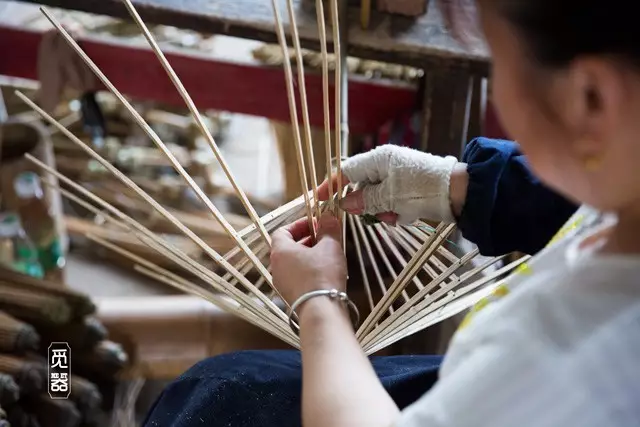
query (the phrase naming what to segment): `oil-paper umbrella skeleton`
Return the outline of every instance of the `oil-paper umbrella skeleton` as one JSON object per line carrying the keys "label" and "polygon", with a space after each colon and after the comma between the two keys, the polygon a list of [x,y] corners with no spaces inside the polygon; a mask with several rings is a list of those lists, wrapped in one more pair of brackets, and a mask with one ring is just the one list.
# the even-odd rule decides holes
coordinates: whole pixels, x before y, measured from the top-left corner
{"label": "oil-paper umbrella skeleton", "polygon": [[[81,148],[198,246],[220,269],[212,271],[120,210],[30,155],[26,157],[44,171],[57,177],[62,195],[100,216],[107,222],[128,232],[187,272],[184,277],[167,270],[97,236],[87,235],[90,239],[134,261],[138,271],[166,284],[202,298],[266,331],[294,347],[299,348],[299,338],[289,325],[289,306],[282,302],[268,269],[268,256],[271,245],[270,233],[281,226],[306,216],[313,231],[313,218],[328,209],[337,211],[342,192],[329,188],[332,195],[327,202],[319,202],[306,93],[303,61],[292,0],[287,0],[286,5],[297,68],[297,85],[302,117],[298,117],[293,69],[289,61],[284,61],[284,71],[301,186],[304,190],[301,196],[260,218],[234,177],[193,101],[130,1],[122,0],[188,108],[247,212],[253,224],[242,230],[235,230],[216,206],[200,188],[154,131],[47,10],[41,10],[66,41],[127,110],[235,243],[235,249],[221,255],[136,184],[19,91],[18,96],[48,122]],[[432,228],[421,222],[415,225],[394,227],[383,224],[368,224],[363,219],[340,212],[344,227],[353,244],[348,257],[355,257],[364,286],[370,311],[357,328],[357,337],[366,353],[371,354],[467,308],[525,259],[514,262],[487,275],[479,274],[503,258],[491,258],[471,268],[471,262],[478,254],[477,249],[458,257],[448,249],[447,240],[456,225],[442,224]],[[334,52],[336,58],[334,107],[335,125],[331,130],[330,80],[324,6],[322,0],[316,0],[316,9],[322,58],[325,146],[328,172],[333,169],[329,159],[337,158],[337,182],[341,181],[340,168],[346,131],[342,129],[343,95],[339,25],[338,0],[329,0]],[[284,53],[288,49],[278,0],[271,0],[279,43]],[[386,274],[394,280],[389,285],[383,280]]]}

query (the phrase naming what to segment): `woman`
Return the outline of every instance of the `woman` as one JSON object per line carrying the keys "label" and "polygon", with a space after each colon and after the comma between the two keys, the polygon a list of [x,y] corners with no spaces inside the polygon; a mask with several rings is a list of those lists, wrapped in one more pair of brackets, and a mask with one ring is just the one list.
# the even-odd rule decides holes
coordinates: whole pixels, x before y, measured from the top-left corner
{"label": "woman", "polygon": [[[390,222],[400,221],[409,222],[415,218],[429,218],[442,221],[456,219],[464,236],[476,242],[481,252],[488,256],[520,251],[533,254],[539,251],[575,211],[576,206],[541,183],[531,172],[517,144],[510,141],[477,138],[468,144],[461,162],[395,146],[385,146],[349,159],[342,165],[346,180],[358,181],[358,176],[388,171],[386,184],[394,183],[395,191],[382,194],[373,204],[371,188],[351,193],[343,206],[355,214],[378,212],[374,204],[380,204],[379,212],[390,210],[396,214],[380,213],[379,217]],[[251,351],[218,356],[199,363],[166,389],[149,415],[146,425],[190,426],[201,418],[210,424],[252,426],[276,425],[284,427],[300,425],[301,360],[299,351]],[[400,408],[407,407],[428,390],[436,379],[441,356],[372,357],[377,376]],[[405,173],[421,185],[402,188],[394,181],[405,181]],[[412,168],[401,167],[379,168],[383,164],[405,158],[412,161],[400,161],[399,165],[413,164]],[[321,195],[328,198],[328,182],[321,187]]]}
{"label": "woman", "polygon": [[[640,285],[640,182],[634,169],[640,160],[640,147],[638,143],[640,103],[640,29],[636,24],[635,3],[613,0],[605,6],[594,0],[556,2],[549,0],[478,0],[482,26],[494,60],[493,89],[496,105],[508,132],[517,139],[537,175],[562,195],[583,204],[549,246],[536,255],[522,273],[508,278],[499,289],[504,297],[477,314],[453,339],[433,388],[402,412],[381,383],[357,344],[346,310],[339,302],[327,297],[311,298],[299,307],[303,378],[302,417],[304,426],[493,426],[640,426],[640,409],[637,403],[640,380],[637,357],[640,352]],[[338,221],[328,215],[319,220],[318,241],[311,249],[300,244],[307,232],[303,222],[297,222],[275,233],[272,266],[275,284],[290,303],[317,289],[344,289],[346,274]],[[363,192],[364,209],[385,208],[375,197],[385,192],[377,188]],[[215,405],[230,397],[219,388],[205,403]],[[278,405],[265,399],[260,414],[278,411]],[[199,402],[188,397],[182,403],[196,413]],[[187,425],[180,416],[163,425]],[[168,408],[160,401],[150,419]],[[356,179],[365,188],[379,183]],[[255,416],[245,413],[235,425]],[[217,426],[215,412],[206,421]],[[242,411],[242,402],[236,401],[236,411]],[[286,398],[277,401],[286,406]]]}

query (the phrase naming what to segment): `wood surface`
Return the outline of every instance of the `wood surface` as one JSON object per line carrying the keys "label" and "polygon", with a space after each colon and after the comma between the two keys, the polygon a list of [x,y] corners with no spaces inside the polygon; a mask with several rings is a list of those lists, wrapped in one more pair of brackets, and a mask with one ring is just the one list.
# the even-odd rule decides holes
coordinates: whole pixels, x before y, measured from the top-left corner
{"label": "wood surface", "polygon": [[[435,1],[430,1],[426,13],[416,18],[372,12],[368,31],[361,28],[359,8],[349,7],[348,20],[348,54],[353,56],[421,67],[446,64],[470,67],[482,75],[488,72],[486,49],[469,50],[461,46],[446,30],[441,13]],[[276,41],[273,15],[270,2],[263,0],[134,0],[134,5],[146,23],[170,25],[210,34],[221,34],[264,41],[272,43]],[[126,9],[120,0],[24,0],[33,3],[129,19]],[[294,0],[302,45],[317,50],[319,44],[314,2]],[[283,15],[285,26],[289,20]]]}
{"label": "wood surface", "polygon": [[[166,56],[180,77],[199,108],[227,111],[258,116],[282,122],[289,122],[289,115],[284,78],[282,68],[218,60],[202,54],[166,49]],[[145,46],[136,46],[113,38],[99,37],[82,37],[79,42],[84,50],[123,94],[139,100],[156,101],[163,104],[182,107],[184,102],[171,83],[152,51]],[[388,81],[375,82],[354,76],[349,83],[350,128],[353,133],[373,132],[399,112],[410,110],[414,104],[415,88],[408,84],[392,84]],[[4,54],[0,65],[0,74],[16,77],[36,80],[38,46],[43,32],[0,25],[0,53]],[[306,82],[311,124],[319,128],[323,125],[322,77],[317,73],[308,72]]]}

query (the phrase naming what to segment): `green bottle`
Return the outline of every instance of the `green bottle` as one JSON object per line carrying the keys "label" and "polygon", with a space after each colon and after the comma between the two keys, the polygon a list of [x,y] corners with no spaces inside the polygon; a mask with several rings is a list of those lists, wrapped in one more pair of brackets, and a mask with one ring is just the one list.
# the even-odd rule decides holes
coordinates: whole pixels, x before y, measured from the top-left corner
{"label": "green bottle", "polygon": [[11,212],[7,213],[0,213],[0,263],[11,269],[33,277],[40,278],[44,278],[44,272],[39,260],[38,251],[25,232],[21,224],[19,216],[14,213]]}
{"label": "green bottle", "polygon": [[65,255],[62,250],[61,244],[50,207],[46,199],[39,176],[35,172],[28,171],[20,174],[14,179],[14,188],[19,201],[18,212],[26,233],[37,249],[39,258],[40,264],[48,278],[60,277],[65,265]]}

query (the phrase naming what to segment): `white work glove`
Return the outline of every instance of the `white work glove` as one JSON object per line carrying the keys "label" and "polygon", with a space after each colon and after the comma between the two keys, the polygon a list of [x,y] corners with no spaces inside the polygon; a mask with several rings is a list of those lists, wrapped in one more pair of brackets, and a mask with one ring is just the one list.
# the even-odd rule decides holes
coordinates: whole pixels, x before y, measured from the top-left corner
{"label": "white work glove", "polygon": [[356,184],[357,190],[343,199],[341,206],[347,213],[376,215],[380,218],[389,213],[397,214],[397,222],[401,224],[409,224],[421,218],[434,221],[455,222],[450,201],[450,178],[458,159],[451,156],[442,157],[395,145],[384,145],[366,153],[357,155],[343,162],[342,171],[351,184]]}

